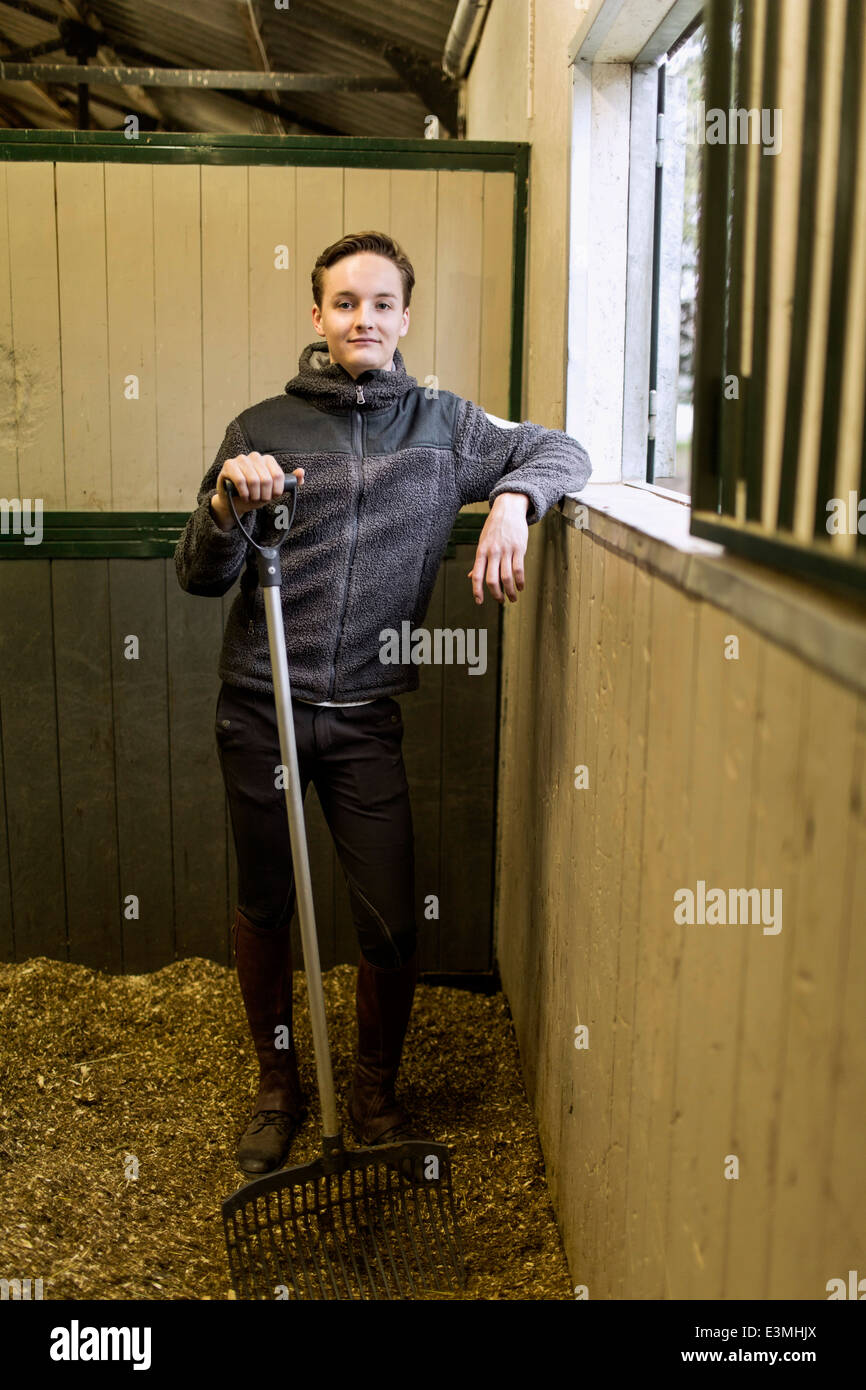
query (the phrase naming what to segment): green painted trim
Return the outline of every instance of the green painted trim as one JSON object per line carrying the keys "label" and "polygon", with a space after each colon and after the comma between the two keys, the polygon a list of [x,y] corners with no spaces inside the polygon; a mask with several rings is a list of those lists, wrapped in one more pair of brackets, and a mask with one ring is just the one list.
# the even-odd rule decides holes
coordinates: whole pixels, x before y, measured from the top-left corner
{"label": "green painted trim", "polygon": [[765,565],[776,566],[804,580],[818,581],[849,598],[866,600],[866,554],[859,552],[851,556],[839,556],[828,553],[828,547],[817,542],[804,543],[787,540],[779,533],[758,533],[753,526],[725,519],[713,512],[691,512],[690,534],[721,544],[731,551]]}
{"label": "green painted trim", "polygon": [[367,137],[214,135],[205,133],[142,132],[136,141],[128,140],[122,132],[43,131],[45,130],[8,130],[0,133],[0,160],[79,162],[103,162],[243,165],[278,164],[301,166],[469,169],[504,172],[516,170],[529,149],[526,143],[411,139],[380,139]]}
{"label": "green painted trim", "polygon": [[[110,558],[147,558],[173,556],[179,539],[191,513],[145,513],[45,512],[42,518],[42,540],[38,545],[25,543],[25,537],[0,533],[0,560],[22,560]],[[445,558],[454,558],[456,545],[477,543],[487,515],[475,512],[457,516],[444,554]]]}
{"label": "green painted trim", "polygon": [[89,131],[34,129],[6,129],[0,136],[0,143],[34,144],[47,143],[84,146],[100,144],[113,145],[129,150],[132,146],[163,145],[170,147],[263,147],[290,148],[399,149],[427,152],[459,146],[471,152],[493,152],[512,155],[529,148],[527,142],[416,139],[393,137],[290,135],[218,134],[206,132],[142,132],[136,141],[128,140],[122,131]]}
{"label": "green painted trim", "polygon": [[519,149],[514,175],[513,265],[510,380],[509,385],[509,401],[510,419],[519,422],[523,417],[523,348],[525,304],[529,165],[530,145],[524,144]]}

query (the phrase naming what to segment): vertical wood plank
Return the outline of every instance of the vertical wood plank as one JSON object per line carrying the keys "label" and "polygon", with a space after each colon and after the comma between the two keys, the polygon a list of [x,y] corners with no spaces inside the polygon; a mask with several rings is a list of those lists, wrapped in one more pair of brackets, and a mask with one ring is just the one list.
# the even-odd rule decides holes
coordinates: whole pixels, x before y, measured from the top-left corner
{"label": "vertical wood plank", "polygon": [[112,972],[122,970],[113,718],[108,579],[107,560],[53,560],[52,599],[60,781],[67,898],[69,960]]}
{"label": "vertical wood plank", "polygon": [[[159,511],[156,424],[156,409],[153,190],[154,168],[160,166],[111,163],[105,165],[105,215],[107,271],[108,371],[112,489],[110,506],[117,511]],[[138,379],[138,398],[132,393],[131,375]]]}
{"label": "vertical wood plank", "polygon": [[839,996],[843,927],[847,913],[846,882],[847,837],[838,833],[849,812],[848,776],[840,776],[840,769],[849,769],[856,736],[857,696],[811,668],[807,678],[806,698],[809,734],[805,740],[802,789],[797,832],[802,868],[795,921],[790,924],[793,940],[791,967],[787,980],[790,1002],[782,1081],[769,1298],[825,1297],[823,1286],[834,1270],[822,1278],[819,1263],[822,1241],[820,1218],[827,1188],[833,1118],[828,1085],[841,1000]]}
{"label": "vertical wood plank", "polygon": [[585,731],[585,761],[589,770],[589,784],[581,794],[585,833],[583,868],[586,884],[582,915],[575,927],[583,934],[582,961],[583,965],[581,1022],[588,1023],[590,1044],[582,1058],[581,1076],[583,1088],[579,1101],[582,1118],[579,1125],[579,1160],[582,1177],[579,1219],[585,1255],[589,1267],[596,1267],[599,1213],[603,1198],[603,1146],[601,1142],[601,1097],[607,1094],[609,1083],[610,1051],[609,1022],[600,1006],[604,987],[600,977],[598,934],[607,929],[598,916],[601,868],[596,850],[597,801],[604,772],[601,763],[602,712],[599,695],[604,677],[602,659],[604,593],[608,554],[604,545],[593,541],[590,604],[585,638],[583,679],[587,687]]}
{"label": "vertical wood plank", "polygon": [[484,176],[481,172],[440,170],[437,174],[438,186],[437,215],[437,258],[436,359],[434,371],[443,387],[478,403],[480,382],[481,310]]}
{"label": "vertical wood plank", "polygon": [[342,235],[357,234],[370,231],[384,231],[390,235],[391,219],[391,170],[345,167],[344,175]]}
{"label": "vertical wood plank", "polygon": [[630,1163],[631,1111],[634,1092],[633,1053],[636,1013],[636,991],[641,982],[638,973],[644,845],[650,673],[652,654],[652,578],[647,569],[634,565],[630,665],[630,688],[627,735],[628,755],[624,791],[626,807],[622,856],[620,905],[621,943],[616,991],[612,1083],[611,1150],[607,1225],[613,1268],[602,1290],[603,1296],[621,1298],[630,1296],[631,1270],[627,1257],[626,1233],[631,1227],[631,1211],[626,1202],[627,1177]]}
{"label": "vertical wood plank", "polygon": [[[597,611],[601,600],[595,588],[599,573],[595,561],[597,542],[584,531],[575,532],[580,552],[580,581],[577,622],[577,691],[574,715],[574,738],[570,771],[572,784],[571,851],[573,862],[580,867],[575,878],[571,908],[572,938],[569,961],[575,999],[571,1026],[591,1026],[589,965],[590,961],[589,926],[591,913],[589,875],[594,835],[590,800],[597,774],[592,755],[590,732],[590,707],[593,691],[590,668],[592,632],[598,632]],[[582,1189],[586,1173],[587,1136],[592,1098],[585,1051],[575,1050],[571,1074],[573,1078],[570,1136],[570,1159],[581,1179],[573,1184],[572,1228],[575,1233],[575,1261],[572,1271],[575,1282],[591,1285],[591,1249],[585,1225],[586,1203]]]}
{"label": "vertical wood plank", "polygon": [[[587,569],[591,564],[591,552],[580,531],[563,525],[554,528],[553,564],[560,564],[564,607],[560,645],[563,662],[563,685],[556,765],[559,789],[556,801],[555,824],[562,843],[562,860],[559,870],[562,885],[561,910],[564,918],[573,922],[584,868],[573,851],[573,822],[580,793],[575,787],[575,767],[583,758],[583,737],[577,733],[576,711],[582,678],[582,647],[580,634],[581,592],[588,583]],[[560,937],[554,968],[559,976],[561,996],[558,1045],[561,1062],[558,1131],[551,1134],[550,1151],[556,1157],[548,1166],[556,1186],[556,1207],[571,1248],[577,1250],[580,1237],[577,1203],[577,1186],[568,1180],[579,1161],[575,1130],[579,1120],[576,1097],[581,1083],[582,1052],[574,1048],[575,1032],[583,999],[577,961],[579,950],[578,932],[552,932],[553,938]],[[576,1283],[580,1281],[580,1268],[573,1268]]]}
{"label": "vertical wood plank", "polygon": [[[667,1265],[672,1297],[716,1299],[722,1298],[729,1190],[737,1181],[725,1177],[726,1155],[738,1156],[731,1126],[738,1044],[738,996],[743,963],[751,935],[762,935],[760,922],[715,925],[696,922],[679,928],[682,950],[670,1170],[667,1199]],[[711,890],[768,886],[756,880],[750,863],[753,747],[756,723],[758,638],[731,614],[706,603],[699,611],[691,780],[692,855],[689,869],[679,886],[695,892],[698,878]],[[739,637],[739,659],[725,659],[725,641],[731,633]]]}
{"label": "vertical wood plank", "polygon": [[213,458],[205,459],[203,435],[202,374],[202,290],[200,166],[155,165],[153,169],[154,295],[156,349],[156,389],[158,510],[185,511],[194,508],[198,487]]}
{"label": "vertical wood plank", "polygon": [[[449,971],[489,970],[492,965],[492,926],[491,919],[495,776],[494,745],[499,629],[504,617],[496,600],[488,594],[482,607],[476,606],[467,575],[474,562],[476,546],[470,544],[455,546],[455,557],[444,562],[439,574],[444,578],[443,630],[465,633],[467,665],[442,666],[441,833],[441,870],[443,917],[440,923],[440,962],[447,957]],[[469,652],[470,631],[473,635],[475,661],[480,657],[482,637],[486,645],[486,672],[470,675]],[[435,632],[428,616],[424,626]],[[422,680],[431,672],[425,668]]]}
{"label": "vertical wood plank", "polygon": [[[297,312],[296,171],[295,167],[262,165],[249,167],[249,254],[250,376],[249,389],[251,403],[282,393],[287,381],[296,374],[295,325]],[[283,256],[276,251],[279,246],[288,247],[288,267],[282,268]]]}
{"label": "vertical wood plank", "polygon": [[214,740],[215,709],[219,687],[217,667],[222,638],[222,611],[220,602],[182,592],[166,570],[167,655],[169,702],[169,732],[174,880],[175,953],[177,959],[198,955],[221,963],[225,957],[225,915],[226,887],[224,874],[214,872],[214,848],[226,844],[225,795]]}
{"label": "vertical wood plank", "polygon": [[[173,884],[169,750],[168,685],[166,658],[166,583],[177,582],[172,561],[119,559],[108,560],[112,713],[116,791],[119,880],[119,920],[124,972],[137,974],[159,969],[174,957]],[[131,895],[138,897],[138,917],[127,918],[126,898]],[[125,653],[134,651],[130,636],[138,639],[138,658],[130,659]],[[214,852],[212,872],[218,880],[222,865]]]}
{"label": "vertical wood plank", "polygon": [[16,961],[41,955],[67,960],[66,899],[66,869],[59,768],[55,687],[51,567],[56,562],[36,560],[0,564],[0,609],[4,616],[0,629],[0,692],[10,887]]}
{"label": "vertical wood plank", "polygon": [[777,938],[754,934],[748,937],[739,1001],[742,1024],[738,1045],[732,1132],[741,1167],[741,1180],[731,1183],[726,1235],[724,1298],[769,1298],[768,1258],[773,1225],[774,1175],[778,1144],[780,1068],[787,1028],[788,990],[800,868],[797,825],[802,781],[802,757],[807,728],[804,699],[805,668],[800,660],[772,643],[762,641],[756,713],[751,873],[755,883],[774,884],[782,889],[785,925]]}
{"label": "vertical wood plank", "polygon": [[203,398],[205,458],[210,461],[217,452],[229,421],[250,404],[250,358],[248,204],[247,168],[203,165],[201,169],[201,216],[202,238],[201,261]]}
{"label": "vertical wood plank", "polygon": [[[673,925],[674,891],[689,879],[688,735],[692,717],[696,603],[668,583],[654,576],[652,606],[652,664],[650,670],[644,858],[637,974],[641,984],[636,997],[632,1075],[632,1105],[626,1202],[628,1209],[627,1245],[632,1297],[657,1298],[665,1296],[664,1196],[671,1122],[681,928]],[[677,671],[677,680],[671,683],[670,672]]]}
{"label": "vertical wood plank", "polygon": [[72,510],[112,510],[110,406],[108,388],[108,330],[106,285],[105,195],[104,164],[57,163],[56,170],[58,272],[60,312],[64,438],[68,508]]}
{"label": "vertical wood plank", "polygon": [[9,216],[9,256],[18,443],[18,494],[23,498],[42,499],[45,510],[62,510],[68,505],[65,475],[63,413],[64,394],[61,370],[59,305],[57,275],[58,254],[53,163],[46,162],[14,162],[6,164],[6,177],[9,208],[28,208],[31,216]]}
{"label": "vertical wood plank", "polygon": [[392,170],[390,232],[404,249],[412,264],[416,279],[410,303],[410,326],[406,337],[398,342],[407,372],[417,379],[419,386],[429,389],[435,388],[434,374],[435,362],[437,246],[436,241],[437,176],[434,170]]}
{"label": "vertical wood plank", "polygon": [[484,172],[483,177],[482,228],[482,290],[478,402],[489,412],[502,418],[510,418],[509,392],[513,266],[513,220],[514,174]]}
{"label": "vertical wood plank", "polygon": [[624,1025],[617,1005],[618,977],[622,964],[622,926],[620,915],[627,804],[623,791],[628,777],[633,632],[634,565],[607,551],[603,579],[599,649],[597,786],[595,798],[593,858],[597,868],[597,926],[593,933],[591,953],[592,989],[595,1003],[589,1050],[595,1055],[596,1085],[594,1100],[599,1191],[596,1206],[594,1259],[604,1286],[596,1285],[596,1296],[609,1297],[612,1272],[601,1252],[623,1249],[610,1225],[609,1195],[623,1172],[622,1160],[626,1136],[623,1128],[617,1135],[612,1101],[618,1034]]}
{"label": "vertical wood plank", "polygon": [[313,302],[311,276],[317,257],[343,234],[343,188],[344,170],[337,168],[321,168],[306,166],[297,168],[296,273],[296,312],[294,361],[296,365],[302,349],[317,339],[311,313]]}
{"label": "vertical wood plank", "polygon": [[859,697],[857,704],[855,743],[852,753],[849,793],[850,816],[845,875],[845,946],[840,955],[839,1011],[831,1078],[833,1108],[826,1185],[826,1214],[821,1223],[822,1245],[815,1279],[816,1297],[822,1297],[828,1280],[837,1276],[847,1280],[849,1268],[857,1268],[862,1279],[866,1263],[866,1244],[861,1156],[863,1116],[866,1112],[866,1036],[863,1025],[864,983],[866,979],[866,934],[863,930],[862,904],[866,899],[866,699]]}
{"label": "vertical wood plank", "polygon": [[7,188],[7,171],[10,162],[0,160],[0,496],[7,498],[20,497],[18,473],[18,428],[12,311],[11,266],[9,236],[10,209]]}

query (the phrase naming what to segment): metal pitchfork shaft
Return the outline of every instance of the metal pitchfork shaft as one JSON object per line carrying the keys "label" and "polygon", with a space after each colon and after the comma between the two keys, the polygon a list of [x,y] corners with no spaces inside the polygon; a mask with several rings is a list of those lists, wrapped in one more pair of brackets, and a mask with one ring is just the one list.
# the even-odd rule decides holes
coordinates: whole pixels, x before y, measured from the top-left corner
{"label": "metal pitchfork shaft", "polygon": [[[340,1140],[340,1133],[329,1045],[308,851],[299,778],[295,774],[298,765],[294,723],[291,711],[291,692],[282,615],[280,549],[288,534],[289,527],[277,547],[259,546],[249,537],[258,552],[258,572],[264,598],[282,765],[286,784],[285,789],[301,936],[323,1126],[323,1137],[327,1140]],[[286,478],[286,485],[293,494],[293,515],[297,497],[297,480],[293,475]],[[231,498],[235,485],[227,478],[226,490],[237,523],[244,531]]]}

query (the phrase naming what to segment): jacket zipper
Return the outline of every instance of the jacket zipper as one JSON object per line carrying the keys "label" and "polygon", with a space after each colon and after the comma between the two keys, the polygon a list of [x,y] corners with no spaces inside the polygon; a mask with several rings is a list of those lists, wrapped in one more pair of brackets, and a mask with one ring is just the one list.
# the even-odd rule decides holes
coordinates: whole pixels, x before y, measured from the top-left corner
{"label": "jacket zipper", "polygon": [[[356,548],[359,523],[359,512],[363,488],[363,465],[361,461],[359,470],[360,476],[360,484],[353,511],[352,541],[343,594],[340,621],[331,669],[328,699],[333,699],[335,687],[337,657],[343,634],[343,621],[345,616],[352,565]],[[360,410],[354,410],[352,423],[353,445],[357,441],[357,458],[363,461],[363,418]],[[356,400],[358,404],[365,403],[362,385],[356,383]]]}

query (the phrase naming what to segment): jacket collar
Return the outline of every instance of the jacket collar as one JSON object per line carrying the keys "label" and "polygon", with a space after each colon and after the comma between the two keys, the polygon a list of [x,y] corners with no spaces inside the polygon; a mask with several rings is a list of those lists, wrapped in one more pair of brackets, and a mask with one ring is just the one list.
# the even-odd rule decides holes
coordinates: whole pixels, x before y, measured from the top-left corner
{"label": "jacket collar", "polygon": [[[285,391],[308,400],[322,409],[361,408],[386,408],[418,385],[416,379],[407,373],[400,350],[395,348],[393,356],[393,370],[378,369],[363,371],[356,380],[340,363],[330,363],[327,341],[319,338],[305,347],[300,356],[298,374],[286,384]],[[356,385],[363,388],[364,401],[359,403]]]}

